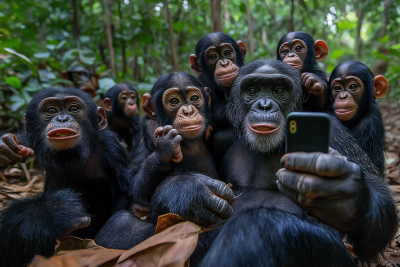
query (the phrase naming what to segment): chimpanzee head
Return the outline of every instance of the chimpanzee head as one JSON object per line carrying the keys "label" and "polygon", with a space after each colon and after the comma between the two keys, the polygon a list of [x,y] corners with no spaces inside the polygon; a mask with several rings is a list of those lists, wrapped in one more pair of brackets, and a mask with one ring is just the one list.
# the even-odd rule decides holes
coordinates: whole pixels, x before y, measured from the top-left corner
{"label": "chimpanzee head", "polygon": [[98,87],[98,75],[94,75],[84,68],[79,66],[74,66],[69,69],[65,72],[62,73],[63,78],[71,81],[75,87],[87,93],[93,97],[97,96],[96,95],[96,87]]}
{"label": "chimpanzee head", "polygon": [[139,100],[138,94],[137,90],[130,85],[125,83],[121,83],[114,86],[108,90],[103,101],[103,106],[105,110],[129,119],[131,119],[138,114]]}
{"label": "chimpanzee head", "polygon": [[240,69],[239,75],[232,87],[229,102],[227,108],[227,116],[240,136],[253,150],[265,153],[271,152],[281,146],[285,138],[285,124],[287,115],[291,112],[296,111],[300,111],[302,107],[302,91],[300,73],[288,65],[280,61],[265,61],[259,60],[247,64]]}
{"label": "chimpanzee head", "polygon": [[277,47],[276,54],[276,59],[281,60],[286,63],[290,65],[296,69],[302,72],[313,72],[317,64],[317,61],[321,61],[325,59],[328,54],[328,47],[324,41],[320,40],[314,41],[313,37],[307,33],[299,31],[295,32],[291,32],[283,36],[280,40]]}
{"label": "chimpanzee head", "polygon": [[198,42],[195,49],[196,53],[190,56],[190,62],[192,70],[199,75],[203,73],[208,78],[209,82],[215,81],[219,85],[226,87],[230,87],[238,75],[239,67],[243,66],[247,50],[245,44],[241,41],[236,42],[227,34],[217,32],[208,34],[201,38]]}
{"label": "chimpanzee head", "polygon": [[31,141],[30,147],[35,151],[35,155],[43,166],[53,167],[69,165],[76,167],[81,166],[91,155],[99,139],[100,131],[106,128],[107,122],[104,109],[96,107],[91,97],[85,92],[71,88],[52,88],[41,92],[34,96],[27,109],[25,117],[26,119],[25,131]]}
{"label": "chimpanzee head", "polygon": [[386,95],[389,86],[385,77],[381,75],[374,76],[370,69],[365,65],[356,61],[347,61],[338,65],[332,72],[330,77],[328,86],[332,91],[332,96],[334,100],[334,106],[337,117],[347,126],[354,126],[360,119],[369,114],[370,110],[375,104],[375,98],[380,98]]}
{"label": "chimpanzee head", "polygon": [[150,94],[143,94],[142,107],[144,112],[151,118],[155,119],[160,126],[171,125],[175,128],[184,139],[193,139],[202,137],[211,121],[210,103],[211,99],[210,94],[210,89],[201,85],[194,76],[181,72],[175,72],[162,75],[154,85]]}

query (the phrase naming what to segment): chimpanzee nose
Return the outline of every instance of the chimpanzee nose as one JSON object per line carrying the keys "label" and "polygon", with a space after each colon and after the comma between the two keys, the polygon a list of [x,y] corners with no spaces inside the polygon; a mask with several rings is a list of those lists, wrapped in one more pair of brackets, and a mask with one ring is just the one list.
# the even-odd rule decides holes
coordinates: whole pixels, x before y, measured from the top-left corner
{"label": "chimpanzee nose", "polygon": [[67,115],[58,115],[55,119],[56,121],[61,122],[67,122],[69,120],[69,116]]}
{"label": "chimpanzee nose", "polygon": [[129,99],[128,102],[129,105],[134,105],[134,101],[131,99]]}
{"label": "chimpanzee nose", "polygon": [[229,63],[230,62],[226,59],[222,59],[220,62],[220,64],[222,67],[226,67]]}
{"label": "chimpanzee nose", "polygon": [[349,93],[347,92],[341,92],[339,95],[339,99],[343,100],[347,100],[349,97]]}
{"label": "chimpanzee nose", "polygon": [[292,53],[291,51],[288,55],[289,57],[293,57],[294,55],[293,51]]}
{"label": "chimpanzee nose", "polygon": [[259,108],[265,111],[265,110],[269,110],[271,108],[271,104],[272,106],[271,100],[267,99],[261,99],[257,102],[259,103]]}
{"label": "chimpanzee nose", "polygon": [[191,105],[186,105],[181,108],[183,108],[183,112],[185,116],[190,117],[194,114],[194,110]]}

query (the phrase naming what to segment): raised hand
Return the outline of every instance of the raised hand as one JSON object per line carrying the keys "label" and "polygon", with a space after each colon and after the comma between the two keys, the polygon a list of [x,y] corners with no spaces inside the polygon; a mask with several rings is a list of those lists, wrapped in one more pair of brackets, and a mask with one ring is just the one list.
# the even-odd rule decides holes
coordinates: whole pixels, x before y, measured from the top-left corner
{"label": "raised hand", "polygon": [[167,126],[157,128],[154,133],[155,144],[156,148],[156,152],[160,155],[164,162],[168,162],[172,161],[177,163],[181,162],[183,158],[180,145],[182,138],[178,133],[179,132],[170,125],[165,125]]}
{"label": "raised hand", "polygon": [[346,232],[354,228],[357,219],[365,213],[370,206],[370,190],[368,186],[365,182],[361,168],[357,164],[348,161],[343,157],[321,153],[291,153],[284,155],[281,161],[285,167],[277,172],[279,190],[305,210],[331,225],[337,229]]}
{"label": "raised hand", "polygon": [[0,167],[6,167],[10,165],[13,165],[19,162],[23,162],[26,158],[34,156],[34,151],[26,146],[19,145],[19,141],[16,136],[10,133],[6,133],[0,137]]}
{"label": "raised hand", "polygon": [[306,89],[308,93],[318,95],[324,94],[323,93],[325,89],[325,85],[326,83],[318,76],[316,74],[304,72],[301,76],[301,80],[302,86]]}

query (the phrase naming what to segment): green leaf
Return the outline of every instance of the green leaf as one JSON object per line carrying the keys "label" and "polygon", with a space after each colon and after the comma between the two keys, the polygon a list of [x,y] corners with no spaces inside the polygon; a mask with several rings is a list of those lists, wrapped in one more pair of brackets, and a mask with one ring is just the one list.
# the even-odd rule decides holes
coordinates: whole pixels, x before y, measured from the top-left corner
{"label": "green leaf", "polygon": [[389,39],[389,35],[387,35],[385,36],[377,39],[384,45],[386,44],[386,43]]}
{"label": "green leaf", "polygon": [[173,30],[176,32],[178,32],[182,30],[184,26],[184,22],[183,21],[179,21],[174,23],[173,24]]}
{"label": "green leaf", "polygon": [[246,9],[246,4],[243,2],[241,2],[239,8],[239,9],[242,13],[246,13],[247,7]]}
{"label": "green leaf", "polygon": [[12,111],[16,111],[24,105],[25,103],[23,99],[20,100],[22,101],[19,101],[11,105],[11,109]]}
{"label": "green leaf", "polygon": [[105,71],[106,69],[106,64],[105,66],[104,64],[96,68],[96,74],[99,74]]}
{"label": "green leaf", "polygon": [[64,45],[66,42],[66,40],[62,40],[56,47],[58,49],[60,49],[63,45],[64,47]]}
{"label": "green leaf", "polygon": [[52,44],[49,44],[45,46],[50,50],[54,50],[56,47],[56,46]]}
{"label": "green leaf", "polygon": [[50,53],[48,52],[44,52],[42,53],[36,53],[33,55],[35,58],[42,59],[48,58],[50,55]]}
{"label": "green leaf", "polygon": [[345,52],[346,51],[336,50],[332,52],[330,56],[331,59],[336,59],[342,56]]}
{"label": "green leaf", "polygon": [[101,91],[102,92],[104,93],[108,91],[108,89],[109,89],[116,84],[114,80],[110,78],[101,78],[103,79],[99,79],[99,87]]}
{"label": "green leaf", "polygon": [[22,83],[21,82],[17,77],[13,76],[9,77],[6,78],[6,83],[12,86],[17,89],[20,89],[22,87]]}
{"label": "green leaf", "polygon": [[29,59],[24,55],[18,53],[12,49],[10,48],[4,48],[5,51],[16,56],[26,65],[32,70],[34,76],[38,77],[38,71],[37,69]]}
{"label": "green leaf", "polygon": [[79,39],[81,43],[85,43],[90,41],[90,37],[89,36],[85,36],[83,35],[79,37]]}

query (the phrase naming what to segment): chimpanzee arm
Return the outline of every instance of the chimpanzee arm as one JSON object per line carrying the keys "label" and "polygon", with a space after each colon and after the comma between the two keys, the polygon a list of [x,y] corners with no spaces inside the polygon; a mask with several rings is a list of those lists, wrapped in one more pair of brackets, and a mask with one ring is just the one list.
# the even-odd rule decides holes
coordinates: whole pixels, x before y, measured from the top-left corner
{"label": "chimpanzee arm", "polygon": [[304,89],[309,93],[308,97],[303,105],[303,110],[308,111],[323,112],[328,110],[331,105],[330,90],[327,84],[327,78],[324,72],[315,69],[313,73],[302,73],[302,85]]}
{"label": "chimpanzee arm", "polygon": [[0,251],[2,251],[0,259],[0,266],[27,266],[34,256],[38,254],[47,257],[54,255],[57,239],[67,238],[72,231],[80,228],[87,227],[90,223],[90,219],[82,206],[78,195],[70,190],[61,190],[52,192],[45,192],[41,195],[29,198],[26,198],[13,201],[3,212],[0,218]]}

